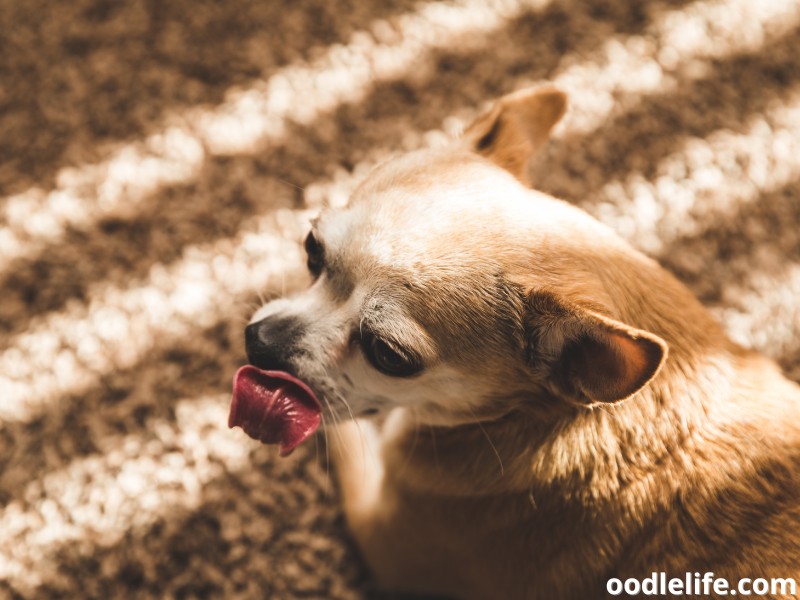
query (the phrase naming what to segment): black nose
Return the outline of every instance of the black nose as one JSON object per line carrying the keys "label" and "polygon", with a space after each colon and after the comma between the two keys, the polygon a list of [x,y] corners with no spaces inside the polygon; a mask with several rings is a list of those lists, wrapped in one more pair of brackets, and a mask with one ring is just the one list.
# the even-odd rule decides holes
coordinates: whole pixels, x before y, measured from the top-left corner
{"label": "black nose", "polygon": [[303,331],[303,326],[297,319],[290,317],[269,317],[258,322],[248,325],[245,329],[245,342],[248,359],[251,364],[265,370],[276,370],[294,372],[292,365],[293,359],[300,353],[299,344]]}

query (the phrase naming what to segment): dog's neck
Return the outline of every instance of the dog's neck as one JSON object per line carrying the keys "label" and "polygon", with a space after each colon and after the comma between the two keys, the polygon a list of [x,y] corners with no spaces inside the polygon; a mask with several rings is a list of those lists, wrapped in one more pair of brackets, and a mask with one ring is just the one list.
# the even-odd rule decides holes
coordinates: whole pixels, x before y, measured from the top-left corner
{"label": "dog's neck", "polygon": [[[650,385],[622,403],[594,408],[575,407],[558,398],[540,398],[498,419],[450,428],[419,426],[409,414],[397,416],[384,451],[396,453],[391,462],[399,468],[391,475],[412,490],[458,496],[474,496],[515,493],[531,495],[537,504],[576,505],[592,510],[609,505],[628,511],[649,511],[671,502],[681,489],[704,479],[737,476],[733,471],[749,468],[737,460],[742,444],[751,444],[754,430],[759,428],[740,391],[748,360],[762,361],[726,341],[715,348],[691,348],[691,340],[676,343],[662,373]],[[550,412],[540,407],[548,404],[554,407]]]}
{"label": "dog's neck", "polygon": [[[676,459],[699,436],[712,435],[706,429],[709,413],[716,410],[693,381],[684,379],[651,386],[619,405],[589,409],[572,406],[557,397],[530,400],[530,409],[522,402],[520,408],[498,419],[449,428],[418,426],[408,414],[396,418],[387,448],[399,454],[391,463],[404,466],[395,475],[411,487],[451,495],[478,495],[504,493],[546,494],[561,501],[591,503],[612,497],[624,488],[652,476],[655,471],[667,469],[691,469],[691,465],[681,464]],[[724,360],[694,366],[695,379],[714,381],[720,397],[727,394],[729,368]],[[553,406],[551,410],[541,409],[546,404]]]}

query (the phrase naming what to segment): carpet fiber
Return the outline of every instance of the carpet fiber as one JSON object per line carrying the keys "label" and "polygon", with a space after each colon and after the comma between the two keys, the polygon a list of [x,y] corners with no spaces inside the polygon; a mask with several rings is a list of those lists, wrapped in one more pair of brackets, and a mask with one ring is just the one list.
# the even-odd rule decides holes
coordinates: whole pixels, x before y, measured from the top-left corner
{"label": "carpet fiber", "polygon": [[353,186],[373,165],[394,152],[442,143],[495,97],[530,84],[554,81],[571,95],[571,110],[532,169],[538,187],[583,207],[675,273],[709,306],[735,339],[775,357],[795,380],[800,374],[800,0],[524,0],[438,2],[366,0],[213,0],[160,2],[156,0],[3,1],[0,9],[0,598],[372,598],[368,575],[348,539],[327,470],[324,445],[311,441],[286,460],[226,426],[231,376],[244,359],[242,327],[260,301],[307,285],[300,244],[309,218],[322,205],[342,205]]}

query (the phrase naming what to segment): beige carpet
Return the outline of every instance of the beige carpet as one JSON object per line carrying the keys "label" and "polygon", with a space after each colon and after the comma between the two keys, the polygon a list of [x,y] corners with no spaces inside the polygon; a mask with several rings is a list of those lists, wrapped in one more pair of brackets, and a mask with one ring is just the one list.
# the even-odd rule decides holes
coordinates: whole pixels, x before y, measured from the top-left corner
{"label": "beige carpet", "polygon": [[455,132],[491,98],[529,84],[553,80],[572,95],[570,113],[535,166],[539,186],[584,207],[679,275],[726,324],[732,336],[776,358],[798,380],[800,371],[800,0],[530,0],[437,2],[364,0],[170,0],[0,0],[0,598],[364,598],[370,595],[369,579],[347,539],[321,447],[312,441],[286,461],[226,426],[230,379],[243,359],[242,328],[257,300],[297,289],[307,282],[298,243],[311,213],[325,203],[340,204],[369,167],[390,153],[441,142],[445,132]]}

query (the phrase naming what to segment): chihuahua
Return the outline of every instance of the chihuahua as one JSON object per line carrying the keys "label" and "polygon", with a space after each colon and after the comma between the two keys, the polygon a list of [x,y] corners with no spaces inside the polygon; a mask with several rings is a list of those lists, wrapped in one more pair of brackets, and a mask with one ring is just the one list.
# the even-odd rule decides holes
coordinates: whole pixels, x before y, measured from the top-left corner
{"label": "chihuahua", "polygon": [[[529,189],[528,164],[566,110],[566,95],[551,87],[523,90],[500,99],[448,147],[415,151],[379,166],[359,185],[346,209],[322,210],[305,242],[313,285],[299,295],[270,302],[257,311],[245,332],[249,363],[236,374],[230,424],[288,454],[322,425],[327,429],[348,525],[379,586],[389,590],[470,600],[603,598],[615,593],[609,581],[711,573],[734,584],[742,578],[800,579],[800,387],[784,377],[772,361],[734,344],[685,286],[602,224],[571,204]],[[799,597],[785,586],[760,597]]]}

